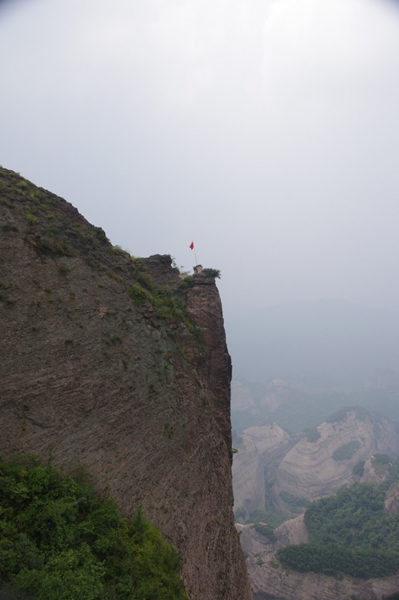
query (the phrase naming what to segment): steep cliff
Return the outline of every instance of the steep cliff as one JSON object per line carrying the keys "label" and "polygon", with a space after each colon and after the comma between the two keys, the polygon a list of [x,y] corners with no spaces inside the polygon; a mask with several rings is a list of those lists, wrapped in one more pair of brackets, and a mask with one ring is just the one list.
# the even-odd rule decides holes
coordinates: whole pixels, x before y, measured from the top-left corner
{"label": "steep cliff", "polygon": [[90,225],[70,204],[5,169],[0,169],[0,294],[1,386],[0,407],[2,419],[0,450],[5,457],[22,452],[36,453],[70,471],[82,462],[97,476],[99,487],[109,486],[124,515],[129,515],[142,502],[150,519],[176,546],[182,558],[182,577],[192,600],[252,599],[243,557],[233,523],[231,475],[230,394],[231,365],[226,345],[220,299],[213,279],[199,274],[185,285],[167,255],[138,260],[111,246],[103,231]]}
{"label": "steep cliff", "polygon": [[274,463],[278,465],[295,442],[290,440],[289,435],[274,423],[262,426],[254,426],[245,430],[241,437],[242,444],[233,460],[234,511],[245,509],[247,517],[252,510],[265,508],[265,487],[266,483],[265,468],[272,471]]}

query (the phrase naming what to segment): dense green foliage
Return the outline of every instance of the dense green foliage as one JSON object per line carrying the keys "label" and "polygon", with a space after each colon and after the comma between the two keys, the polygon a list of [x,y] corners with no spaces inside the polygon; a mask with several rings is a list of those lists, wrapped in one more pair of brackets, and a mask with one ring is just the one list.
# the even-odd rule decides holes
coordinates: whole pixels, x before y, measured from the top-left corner
{"label": "dense green foliage", "polygon": [[202,272],[206,275],[210,277],[217,278],[221,278],[221,273],[219,269],[209,268],[204,268]]}
{"label": "dense green foliage", "polygon": [[181,281],[179,285],[180,288],[182,289],[186,289],[194,287],[195,283],[194,277],[191,275],[186,275]]}
{"label": "dense green foliage", "polygon": [[396,572],[399,568],[399,514],[388,518],[384,512],[385,493],[394,478],[399,478],[399,462],[391,459],[390,478],[381,485],[368,483],[358,484],[342,490],[336,495],[325,498],[311,504],[305,512],[305,522],[309,535],[309,543],[296,546],[289,546],[279,551],[279,557],[284,566],[301,571],[312,571],[333,574],[340,572],[363,578],[383,577]]}
{"label": "dense green foliage", "polygon": [[321,436],[321,435],[319,431],[316,427],[312,428],[309,428],[305,429],[305,436],[307,440],[308,441],[312,443],[316,443]]}
{"label": "dense green foliage", "polygon": [[342,460],[347,460],[351,459],[356,452],[361,448],[361,444],[358,440],[354,440],[340,447],[332,454],[332,458],[337,461]]}
{"label": "dense green foliage", "polygon": [[275,541],[276,539],[273,528],[270,526],[265,524],[259,523],[254,524],[254,528],[257,532],[266,537],[271,541]]}
{"label": "dense green foliage", "polygon": [[0,571],[1,585],[22,591],[35,600],[126,600],[183,600],[187,598],[177,573],[178,557],[176,552],[146,519],[141,508],[136,512],[131,522],[121,517],[113,499],[99,496],[94,490],[88,477],[84,474],[77,478],[62,476],[58,470],[51,466],[44,467],[36,457],[24,456],[7,463],[0,462]]}
{"label": "dense green foliage", "polygon": [[373,467],[377,474],[384,475],[389,472],[394,463],[393,459],[389,455],[383,454],[375,454],[372,460],[373,464]]}
{"label": "dense green foliage", "polygon": [[289,519],[279,512],[272,509],[266,504],[266,509],[257,509],[250,512],[249,518],[246,522],[255,524],[261,522],[267,523],[272,529],[279,527],[282,523]]}
{"label": "dense green foliage", "polygon": [[283,565],[301,572],[321,572],[328,575],[333,575],[341,572],[365,579],[389,576],[397,571],[399,567],[399,556],[386,551],[367,548],[359,548],[353,549],[343,545],[333,544],[326,546],[321,546],[309,543],[296,546],[289,546],[279,551],[278,555]]}
{"label": "dense green foliage", "polygon": [[309,501],[304,498],[298,497],[286,491],[282,491],[278,494],[283,501],[293,513],[298,513],[303,511],[301,510],[309,505]]}
{"label": "dense green foliage", "polygon": [[354,477],[363,477],[364,473],[364,472],[365,460],[361,461],[354,466],[352,470],[352,473]]}

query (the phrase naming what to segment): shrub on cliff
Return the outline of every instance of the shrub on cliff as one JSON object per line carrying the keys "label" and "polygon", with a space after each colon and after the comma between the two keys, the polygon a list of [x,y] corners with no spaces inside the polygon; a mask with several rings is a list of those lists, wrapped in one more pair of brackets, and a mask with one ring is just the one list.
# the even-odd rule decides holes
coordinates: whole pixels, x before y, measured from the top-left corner
{"label": "shrub on cliff", "polygon": [[44,467],[36,457],[24,456],[9,462],[0,462],[0,577],[2,587],[20,591],[37,600],[117,600],[186,600],[187,596],[177,573],[179,560],[176,552],[147,520],[140,507],[131,521],[121,518],[114,499],[98,496],[87,476],[77,480],[69,476],[64,476],[53,466]]}
{"label": "shrub on cliff", "polygon": [[212,268],[204,268],[202,272],[207,276],[215,278],[221,278],[221,274],[220,270]]}

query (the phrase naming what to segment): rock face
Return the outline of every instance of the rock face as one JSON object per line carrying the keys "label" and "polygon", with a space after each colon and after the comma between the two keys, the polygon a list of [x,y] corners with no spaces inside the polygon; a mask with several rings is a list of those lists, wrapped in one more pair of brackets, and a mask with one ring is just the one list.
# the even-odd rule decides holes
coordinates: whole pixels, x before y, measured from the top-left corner
{"label": "rock face", "polygon": [[230,408],[229,404],[231,365],[226,346],[219,295],[213,279],[198,274],[183,290],[177,270],[172,268],[170,257],[157,256],[133,261],[126,253],[113,249],[102,230],[91,226],[70,204],[4,169],[0,169],[0,294],[1,385],[0,406],[2,421],[0,451],[5,457],[28,452],[40,455],[69,471],[84,463],[97,478],[100,489],[108,486],[126,517],[142,502],[150,519],[176,546],[182,558],[182,577],[192,600],[250,600],[252,593],[233,521],[232,510]]}
{"label": "rock face", "polygon": [[277,425],[273,423],[263,426],[254,426],[246,429],[242,437],[242,444],[234,458],[233,464],[234,510],[243,509],[248,513],[253,510],[265,507],[265,467],[281,459],[293,444],[290,440],[288,434]]}
{"label": "rock face", "polygon": [[388,517],[392,517],[399,512],[399,482],[394,482],[390,487],[386,493],[385,502],[385,513]]}

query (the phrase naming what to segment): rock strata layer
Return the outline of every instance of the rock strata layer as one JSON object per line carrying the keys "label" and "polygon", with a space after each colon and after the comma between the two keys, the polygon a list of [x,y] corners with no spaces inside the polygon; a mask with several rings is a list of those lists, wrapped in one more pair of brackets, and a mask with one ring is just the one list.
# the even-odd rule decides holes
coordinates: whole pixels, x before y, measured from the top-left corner
{"label": "rock strata layer", "polygon": [[108,486],[126,517],[142,502],[149,518],[177,547],[182,559],[182,577],[192,600],[250,600],[252,595],[241,549],[233,523],[231,474],[230,393],[231,364],[226,345],[220,299],[213,278],[195,277],[190,286],[182,287],[178,271],[172,267],[170,257],[158,256],[133,261],[128,254],[112,247],[101,229],[91,226],[70,204],[5,169],[0,169],[0,295],[1,385],[0,408],[2,420],[0,451],[6,457],[19,453],[36,453],[69,471],[84,463],[98,479],[99,489]]}

